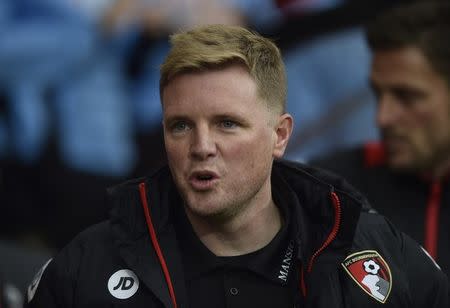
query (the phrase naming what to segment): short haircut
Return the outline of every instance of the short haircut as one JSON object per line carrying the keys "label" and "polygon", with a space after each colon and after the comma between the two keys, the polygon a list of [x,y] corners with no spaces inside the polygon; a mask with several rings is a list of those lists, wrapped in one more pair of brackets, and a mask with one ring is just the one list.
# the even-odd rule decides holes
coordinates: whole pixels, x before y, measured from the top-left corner
{"label": "short haircut", "polygon": [[256,83],[259,97],[265,101],[269,110],[280,114],[286,111],[286,94],[287,90],[285,68],[280,51],[272,41],[254,32],[239,26],[219,25],[206,25],[172,35],[170,39],[172,46],[161,68],[160,81],[160,87],[161,101],[164,88],[176,76],[183,73],[220,69],[235,64],[240,64],[247,68],[250,75]]}
{"label": "short haircut", "polygon": [[435,71],[441,74],[444,79],[450,84],[450,3],[447,1],[427,0],[429,1],[418,1],[405,5],[400,5],[379,15],[367,25],[367,40],[370,47],[373,51],[386,50],[407,47],[414,47],[419,49],[427,59]]}

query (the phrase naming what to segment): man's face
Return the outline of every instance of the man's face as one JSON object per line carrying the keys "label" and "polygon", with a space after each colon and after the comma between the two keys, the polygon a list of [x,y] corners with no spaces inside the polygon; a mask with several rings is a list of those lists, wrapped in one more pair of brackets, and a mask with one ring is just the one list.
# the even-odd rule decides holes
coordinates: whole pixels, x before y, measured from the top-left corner
{"label": "man's face", "polygon": [[378,103],[377,108],[377,123],[380,129],[382,139],[386,145],[388,164],[395,169],[421,171],[429,171],[437,165],[448,159],[450,152],[450,96],[448,84],[431,66],[420,50],[412,47],[384,51],[375,51],[372,65],[371,82],[377,96]]}
{"label": "man's face", "polygon": [[270,177],[273,158],[282,156],[292,128],[292,118],[288,115],[276,115],[268,109],[262,99],[258,97],[256,84],[246,70],[239,65],[233,65],[225,69],[181,74],[170,81],[163,92],[164,136],[169,165],[177,186],[185,201],[189,212],[200,217],[215,217],[227,219],[238,215],[250,207],[261,205],[271,201]]}

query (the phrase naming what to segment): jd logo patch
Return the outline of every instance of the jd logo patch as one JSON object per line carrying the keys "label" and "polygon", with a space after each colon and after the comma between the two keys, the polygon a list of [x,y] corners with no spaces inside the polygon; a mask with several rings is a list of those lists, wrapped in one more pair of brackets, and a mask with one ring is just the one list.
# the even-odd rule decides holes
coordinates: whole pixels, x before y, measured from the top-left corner
{"label": "jd logo patch", "polygon": [[388,265],[380,255],[379,253],[373,250],[365,250],[350,255],[341,263],[345,270],[356,283],[360,287],[369,295],[381,303],[385,303],[389,296],[392,285],[392,278],[390,269]]}
{"label": "jd logo patch", "polygon": [[111,294],[115,297],[119,299],[125,299],[129,298],[134,295],[137,291],[139,287],[139,281],[137,277],[133,271],[127,269],[123,269],[116,272],[109,278],[108,283],[108,289]]}

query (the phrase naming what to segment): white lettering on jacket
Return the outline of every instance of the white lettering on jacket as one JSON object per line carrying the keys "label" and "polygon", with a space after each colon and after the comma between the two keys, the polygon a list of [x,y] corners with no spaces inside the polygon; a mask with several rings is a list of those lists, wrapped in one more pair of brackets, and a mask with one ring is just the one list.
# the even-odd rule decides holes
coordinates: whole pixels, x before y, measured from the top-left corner
{"label": "white lettering on jacket", "polygon": [[112,296],[119,299],[127,299],[134,295],[137,291],[139,287],[139,280],[133,271],[126,269],[116,271],[109,279],[107,285],[108,289]]}
{"label": "white lettering on jacket", "polygon": [[281,269],[279,270],[279,274],[278,278],[286,282],[288,278],[289,270],[292,263],[294,247],[294,243],[295,242],[291,241],[288,246],[281,265]]}

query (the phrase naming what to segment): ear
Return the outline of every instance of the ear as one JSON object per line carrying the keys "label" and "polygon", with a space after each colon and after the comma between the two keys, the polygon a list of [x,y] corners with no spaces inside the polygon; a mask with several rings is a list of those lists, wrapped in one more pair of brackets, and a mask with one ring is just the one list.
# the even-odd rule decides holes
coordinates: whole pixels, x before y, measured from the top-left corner
{"label": "ear", "polygon": [[293,119],[291,115],[287,113],[285,113],[279,116],[277,124],[275,128],[276,139],[275,144],[273,151],[273,158],[280,158],[283,156],[289,140],[293,129]]}

